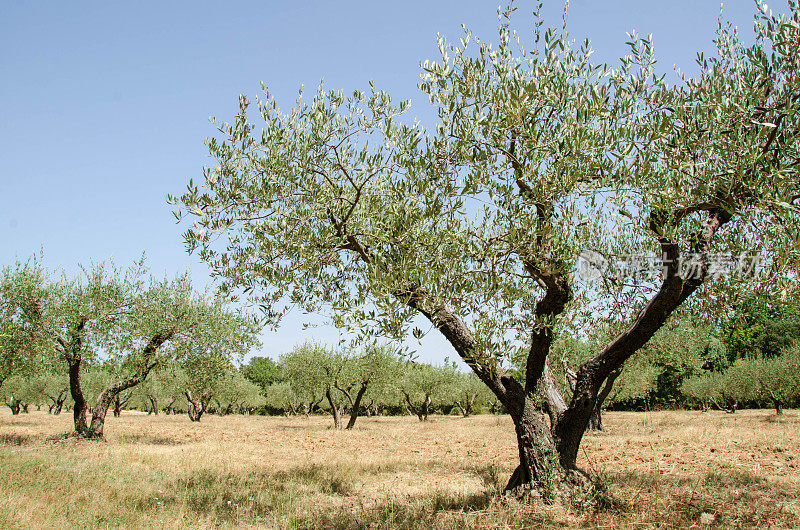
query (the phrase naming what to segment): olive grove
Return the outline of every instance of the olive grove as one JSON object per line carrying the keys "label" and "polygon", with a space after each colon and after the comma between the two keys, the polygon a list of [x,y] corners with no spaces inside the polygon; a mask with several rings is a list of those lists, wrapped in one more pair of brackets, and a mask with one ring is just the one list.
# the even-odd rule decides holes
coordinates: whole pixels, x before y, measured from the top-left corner
{"label": "olive grove", "polygon": [[143,259],[127,269],[120,269],[111,264],[101,264],[81,269],[80,277],[71,277],[64,273],[54,279],[38,260],[32,259],[9,268],[4,279],[3,304],[13,309],[15,332],[31,341],[44,342],[47,346],[42,350],[55,356],[49,362],[58,362],[67,369],[74,421],[74,435],[89,438],[102,438],[106,415],[112,404],[117,415],[124,401],[132,397],[132,388],[144,381],[151,371],[168,359],[191,357],[210,352],[213,344],[213,356],[242,356],[255,342],[256,325],[252,319],[228,308],[223,298],[209,299],[194,292],[187,274],[161,280],[147,276]]}

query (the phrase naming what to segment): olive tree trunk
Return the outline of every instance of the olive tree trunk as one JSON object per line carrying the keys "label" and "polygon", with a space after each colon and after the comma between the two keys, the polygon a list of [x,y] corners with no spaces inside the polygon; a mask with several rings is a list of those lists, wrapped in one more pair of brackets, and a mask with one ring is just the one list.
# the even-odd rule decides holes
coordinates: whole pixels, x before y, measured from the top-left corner
{"label": "olive tree trunk", "polygon": [[342,429],[341,410],[339,406],[335,402],[332,395],[330,386],[326,390],[325,396],[329,403],[334,421],[334,427],[337,431]]}
{"label": "olive tree trunk", "polygon": [[12,415],[19,415],[21,408],[21,403],[12,393],[6,400],[6,405],[11,409]]}
{"label": "olive tree trunk", "polygon": [[188,403],[188,408],[187,413],[191,422],[199,422],[207,407],[209,398],[203,395],[198,402],[194,400],[190,391],[186,389],[185,393]]}

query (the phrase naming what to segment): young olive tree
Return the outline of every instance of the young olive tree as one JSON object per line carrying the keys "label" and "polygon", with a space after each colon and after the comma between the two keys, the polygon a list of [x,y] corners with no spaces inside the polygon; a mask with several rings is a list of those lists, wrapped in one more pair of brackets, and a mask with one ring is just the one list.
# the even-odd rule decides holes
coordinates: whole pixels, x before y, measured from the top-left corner
{"label": "young olive tree", "polygon": [[477,406],[482,403],[488,402],[490,393],[487,388],[475,375],[471,374],[458,374],[454,387],[454,401],[455,405],[459,410],[463,417],[468,417],[474,413]]}
{"label": "young olive tree", "polygon": [[183,390],[188,406],[187,412],[191,421],[198,423],[215,399],[217,403],[217,412],[221,412],[222,404],[220,400],[224,401],[226,405],[230,403],[226,396],[226,385],[248,382],[238,373],[239,380],[233,381],[235,364],[240,362],[249,351],[258,344],[257,327],[253,321],[238,314],[216,311],[214,317],[207,320],[206,325],[199,333],[193,333],[189,340],[182,344],[176,355],[183,374],[185,374],[185,386]]}
{"label": "young olive tree", "polygon": [[276,382],[269,385],[264,392],[267,406],[272,409],[282,410],[285,416],[297,415],[302,405],[302,401],[291,384],[286,381],[281,382]]}
{"label": "young olive tree", "polygon": [[454,389],[458,383],[459,374],[451,364],[445,364],[441,366],[419,363],[409,363],[404,369],[398,384],[398,388],[409,410],[418,417],[419,421],[427,421],[429,416],[435,408],[441,405],[454,403]]}
{"label": "young olive tree", "polygon": [[221,415],[225,415],[233,413],[248,414],[265,404],[265,399],[259,386],[249,380],[239,370],[231,370],[221,382],[219,392],[215,395],[214,400],[217,406],[217,412]]}
{"label": "young olive tree", "polygon": [[[51,345],[43,332],[26,318],[25,310],[18,303],[20,293],[28,291],[36,292],[46,280],[46,273],[36,258],[24,263],[18,262],[13,266],[5,266],[0,273],[0,386],[10,377],[16,375],[27,376],[38,371],[43,366],[48,366],[52,364],[53,353]],[[40,291],[37,296],[44,296]]]}
{"label": "young olive tree", "polygon": [[55,415],[60,414],[69,395],[69,380],[66,372],[43,371],[35,374],[33,378],[42,395],[49,401],[48,406],[48,413]]}
{"label": "young olive tree", "polygon": [[[630,53],[614,68],[593,64],[589,44],[574,45],[565,29],[544,29],[537,11],[531,48],[510,28],[511,9],[501,12],[499,42],[492,46],[467,32],[458,44],[438,40],[442,59],[424,63],[420,88],[438,113],[439,122],[431,132],[402,118],[410,103],[393,104],[388,94],[373,88],[366,94],[319,90],[284,114],[266,88],[253,113],[245,95],[233,123],[218,123],[219,136],[207,142],[216,165],[205,169],[202,187],[191,181],[184,196],[168,198],[180,207],[176,216],[195,220],[184,236],[188,247],[208,263],[227,289],[242,290],[263,305],[266,318],[274,324],[290,305],[329,315],[333,324],[368,335],[403,338],[420,317],[428,320],[495,395],[513,419],[521,461],[506,487],[522,493],[534,490],[547,496],[587,484],[587,474],[576,467],[579,448],[603,387],[663,325],[671,314],[708,283],[716,253],[770,248],[770,270],[781,272],[797,265],[800,190],[797,168],[800,9],[791,0],[788,18],[757,12],[755,44],[744,46],[733,29],[720,25],[716,57],[700,59],[701,72],[672,86],[656,70],[651,41],[633,36]],[[599,312],[629,325],[576,369],[575,389],[568,402],[553,384],[548,365],[553,337],[579,314],[588,322]],[[641,281],[581,282],[576,273],[576,257],[585,249],[612,258],[644,251],[660,259],[658,274]],[[524,378],[517,379],[507,368],[508,357],[524,351]],[[784,273],[770,287],[778,290],[790,279]],[[541,406],[536,389],[545,387],[545,406]],[[610,304],[608,292],[625,294]]]}
{"label": "young olive tree", "polygon": [[350,410],[350,417],[345,428],[349,430],[353,428],[360,413],[365,398],[382,395],[400,375],[402,367],[400,360],[393,350],[385,346],[371,345],[356,353],[352,353],[346,357],[341,376],[335,383],[335,387],[346,397]]}
{"label": "young olive tree", "polygon": [[[67,365],[73,404],[74,434],[86,438],[102,438],[107,410],[125,393],[143,381],[153,368],[216,328],[245,319],[228,310],[221,299],[208,300],[194,293],[188,275],[180,275],[173,279],[156,280],[147,277],[143,260],[124,271],[106,263],[82,270],[82,277],[72,279],[64,275],[57,281],[48,281],[45,274],[37,274],[37,263],[18,264],[16,273],[11,279],[12,301],[21,316],[20,329],[29,329],[48,338],[50,346]],[[87,400],[81,380],[84,364],[97,362],[113,368],[106,371],[109,377],[92,401]],[[39,278],[36,282],[30,282],[31,277]]]}
{"label": "young olive tree", "polygon": [[353,383],[347,375],[347,366],[349,359],[347,353],[341,350],[334,350],[317,343],[307,342],[296,347],[288,353],[281,356],[280,361],[287,379],[296,390],[298,394],[309,396],[309,401],[313,401],[313,396],[324,396],[334,420],[334,429],[342,429],[342,416],[345,406],[345,398],[352,395]]}
{"label": "young olive tree", "polygon": [[28,377],[16,376],[8,377],[0,388],[0,394],[14,416],[23,413],[28,413],[30,404],[35,403],[40,395],[37,391],[36,387]]}
{"label": "young olive tree", "polygon": [[782,415],[784,407],[795,402],[800,395],[800,342],[786,349],[777,357],[765,358],[755,361],[756,378],[759,396],[763,401],[772,403],[775,408],[777,415]]}

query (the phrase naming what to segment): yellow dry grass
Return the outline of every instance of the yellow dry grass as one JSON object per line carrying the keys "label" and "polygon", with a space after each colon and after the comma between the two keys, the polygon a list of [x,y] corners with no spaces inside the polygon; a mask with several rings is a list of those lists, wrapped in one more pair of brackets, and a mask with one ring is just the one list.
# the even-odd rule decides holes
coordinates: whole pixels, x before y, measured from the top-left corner
{"label": "yellow dry grass", "polygon": [[335,432],[328,417],[299,418],[207,416],[197,425],[184,416],[150,416],[131,412],[107,421],[105,442],[51,439],[71,429],[70,414],[55,417],[39,411],[13,417],[6,408],[0,410],[0,528],[204,528],[208,527],[325,528],[586,528],[641,528],[732,527],[800,528],[800,413],[790,410],[780,420],[770,411],[740,411],[735,414],[687,412],[610,413],[605,416],[606,432],[586,436],[581,464],[607,484],[612,501],[609,507],[592,509],[536,504],[523,505],[498,494],[515,465],[516,449],[512,425],[507,417],[482,416],[465,418],[435,416],[426,424],[409,417],[361,418],[353,432]]}

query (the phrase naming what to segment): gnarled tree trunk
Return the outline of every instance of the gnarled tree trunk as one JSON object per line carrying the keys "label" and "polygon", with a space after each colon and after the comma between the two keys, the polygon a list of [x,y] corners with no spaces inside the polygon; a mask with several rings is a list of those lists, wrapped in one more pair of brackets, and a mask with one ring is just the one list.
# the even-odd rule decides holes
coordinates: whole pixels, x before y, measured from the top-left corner
{"label": "gnarled tree trunk", "polygon": [[351,392],[353,384],[349,387],[341,387],[338,383],[334,383],[335,387],[346,396],[350,404],[350,417],[347,425],[345,429],[350,430],[353,428],[359,415],[362,400],[364,395],[368,388],[369,383],[369,379],[361,380],[358,392],[354,399]]}
{"label": "gnarled tree trunk", "polygon": [[187,411],[190,421],[195,422],[199,422],[202,416],[206,409],[207,405],[207,399],[201,396],[199,403],[194,400],[190,391],[186,389],[185,393],[188,403],[188,411]]}
{"label": "gnarled tree trunk", "polygon": [[406,408],[409,412],[409,414],[415,414],[421,422],[427,421],[430,413],[430,407],[432,400],[430,396],[426,395],[423,401],[419,405],[415,405],[411,399],[409,394],[403,390],[401,390],[406,401]]}
{"label": "gnarled tree trunk", "polygon": [[334,428],[339,431],[342,428],[341,411],[340,407],[334,402],[331,391],[330,387],[328,387],[325,394],[330,406],[334,421]]}
{"label": "gnarled tree trunk", "polygon": [[6,405],[11,409],[12,415],[19,415],[21,408],[21,403],[12,393],[6,400]]}

